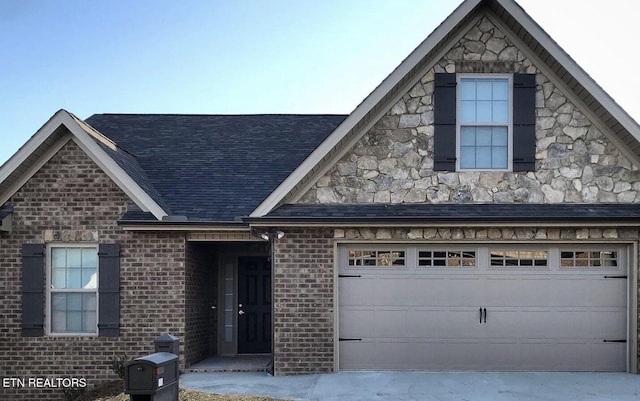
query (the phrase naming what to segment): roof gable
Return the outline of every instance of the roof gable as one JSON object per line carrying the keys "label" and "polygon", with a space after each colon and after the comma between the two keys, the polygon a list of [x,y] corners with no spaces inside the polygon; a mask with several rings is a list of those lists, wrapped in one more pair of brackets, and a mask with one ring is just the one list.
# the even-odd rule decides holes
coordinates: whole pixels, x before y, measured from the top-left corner
{"label": "roof gable", "polygon": [[487,16],[492,22],[508,35],[509,39],[531,59],[573,103],[577,105],[592,122],[631,160],[637,164],[640,160],[640,126],[600,88],[524,11],[521,7],[511,0],[466,0],[392,72],[314,152],[250,215],[254,217],[264,216],[280,204],[296,201],[350,149],[355,145],[360,138],[434,65],[465,32],[466,28],[483,16]]}
{"label": "roof gable", "polygon": [[64,110],[59,110],[0,168],[0,205],[4,204],[26,182],[54,155],[70,140],[74,141],[127,195],[141,209],[152,214],[157,219],[161,219],[168,214],[151,195],[109,155],[106,151],[117,152],[115,144],[81,120]]}

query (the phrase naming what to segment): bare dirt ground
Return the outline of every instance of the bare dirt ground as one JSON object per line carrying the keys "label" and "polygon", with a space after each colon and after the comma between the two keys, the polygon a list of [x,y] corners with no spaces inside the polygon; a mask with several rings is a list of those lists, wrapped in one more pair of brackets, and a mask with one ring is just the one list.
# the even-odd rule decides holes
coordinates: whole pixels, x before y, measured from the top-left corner
{"label": "bare dirt ground", "polygon": [[[75,401],[130,401],[130,396],[123,393],[123,382],[120,380],[103,384],[86,392],[73,400]],[[211,394],[189,390],[180,390],[179,395],[179,401],[285,401],[283,400],[276,400],[272,398],[266,397],[227,395]]]}

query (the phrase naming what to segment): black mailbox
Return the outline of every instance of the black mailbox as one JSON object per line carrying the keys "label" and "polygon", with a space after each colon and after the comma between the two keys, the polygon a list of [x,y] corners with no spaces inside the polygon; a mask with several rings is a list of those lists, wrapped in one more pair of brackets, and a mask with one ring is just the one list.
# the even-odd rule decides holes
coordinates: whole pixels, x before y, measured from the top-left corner
{"label": "black mailbox", "polygon": [[178,356],[174,354],[166,352],[157,352],[146,356],[141,357],[125,363],[125,393],[130,395],[130,401],[178,401],[178,382],[179,378],[178,361]]}
{"label": "black mailbox", "polygon": [[155,348],[155,352],[167,352],[179,355],[179,338],[170,334],[166,333],[157,337],[154,341]]}

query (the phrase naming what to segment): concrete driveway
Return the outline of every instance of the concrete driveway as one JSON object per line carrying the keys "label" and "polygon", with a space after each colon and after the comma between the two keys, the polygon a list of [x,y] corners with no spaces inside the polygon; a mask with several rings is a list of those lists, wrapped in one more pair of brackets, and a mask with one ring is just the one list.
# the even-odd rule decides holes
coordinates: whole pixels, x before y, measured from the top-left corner
{"label": "concrete driveway", "polygon": [[340,372],[331,374],[276,377],[263,373],[190,373],[180,376],[180,387],[199,391],[222,394],[260,395],[281,399],[309,401],[403,401],[408,400],[431,401],[581,401],[597,400],[602,401],[640,401],[640,375],[621,373],[538,373],[516,372],[512,373],[412,372]]}

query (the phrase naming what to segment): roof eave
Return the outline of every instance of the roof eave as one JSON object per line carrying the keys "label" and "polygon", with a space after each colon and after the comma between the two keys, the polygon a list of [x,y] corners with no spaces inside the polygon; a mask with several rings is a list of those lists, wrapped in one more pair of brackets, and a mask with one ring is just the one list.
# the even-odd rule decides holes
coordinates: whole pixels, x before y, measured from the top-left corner
{"label": "roof eave", "polygon": [[136,220],[119,220],[117,224],[125,230],[132,231],[229,231],[246,232],[250,231],[249,225],[244,222],[217,221],[205,220],[166,221]]}
{"label": "roof eave", "polygon": [[[615,120],[622,125],[633,138],[640,143],[640,125],[564,50],[540,25],[527,14],[521,6],[511,0],[493,0],[498,4],[518,22],[525,30],[529,34],[573,77],[576,81],[608,111]],[[640,161],[640,156],[622,149],[629,156],[636,161]]]}
{"label": "roof eave", "polygon": [[387,226],[396,227],[440,227],[447,226],[466,227],[489,226],[512,227],[534,226],[555,227],[582,227],[586,225],[590,227],[640,227],[640,219],[595,217],[562,217],[550,218],[546,216],[530,216],[520,219],[506,218],[502,216],[478,216],[474,218],[451,218],[416,216],[373,217],[375,216],[343,217],[296,217],[264,216],[244,219],[253,227],[265,227],[269,226],[286,227],[365,227],[378,226],[383,227]]}
{"label": "roof eave", "polygon": [[[401,81],[422,58],[435,48],[477,7],[485,0],[466,0],[411,53],[331,134],[322,144],[281,183],[249,216],[254,217],[264,216],[281,204],[327,155],[331,154],[350,131],[373,110],[378,103],[383,101],[385,95]],[[502,7],[538,41],[588,92],[601,102],[603,107],[640,143],[640,126],[528,15],[518,4],[511,0],[492,0]],[[623,146],[622,151],[633,160],[640,161],[640,157],[629,151]],[[616,139],[616,143],[622,145],[624,141]]]}
{"label": "roof eave", "polygon": [[[82,126],[81,121],[65,110],[61,109],[52,116],[0,169],[0,185],[13,176],[15,181],[4,193],[0,194],[0,206],[4,203],[50,159],[63,146],[71,139],[122,189],[124,193],[143,210],[151,212],[159,221],[168,213],[161,207],[110,157],[106,153],[92,138],[96,134]],[[60,133],[63,126],[70,135],[60,134],[60,138],[56,139],[55,133]],[[47,140],[55,140],[55,142],[47,145]],[[37,157],[31,157],[37,153]],[[20,169],[25,169],[21,173]]]}
{"label": "roof eave", "polygon": [[383,80],[381,84],[362,101],[356,108],[290,175],[259,205],[253,211],[250,216],[255,217],[264,216],[276,207],[315,166],[339,143],[341,139],[363,119],[367,117],[372,108],[384,99],[385,95],[403,79],[419,61],[439,43],[476,7],[480,4],[483,0],[466,0],[451,14],[421,43],[409,55],[392,73]]}

